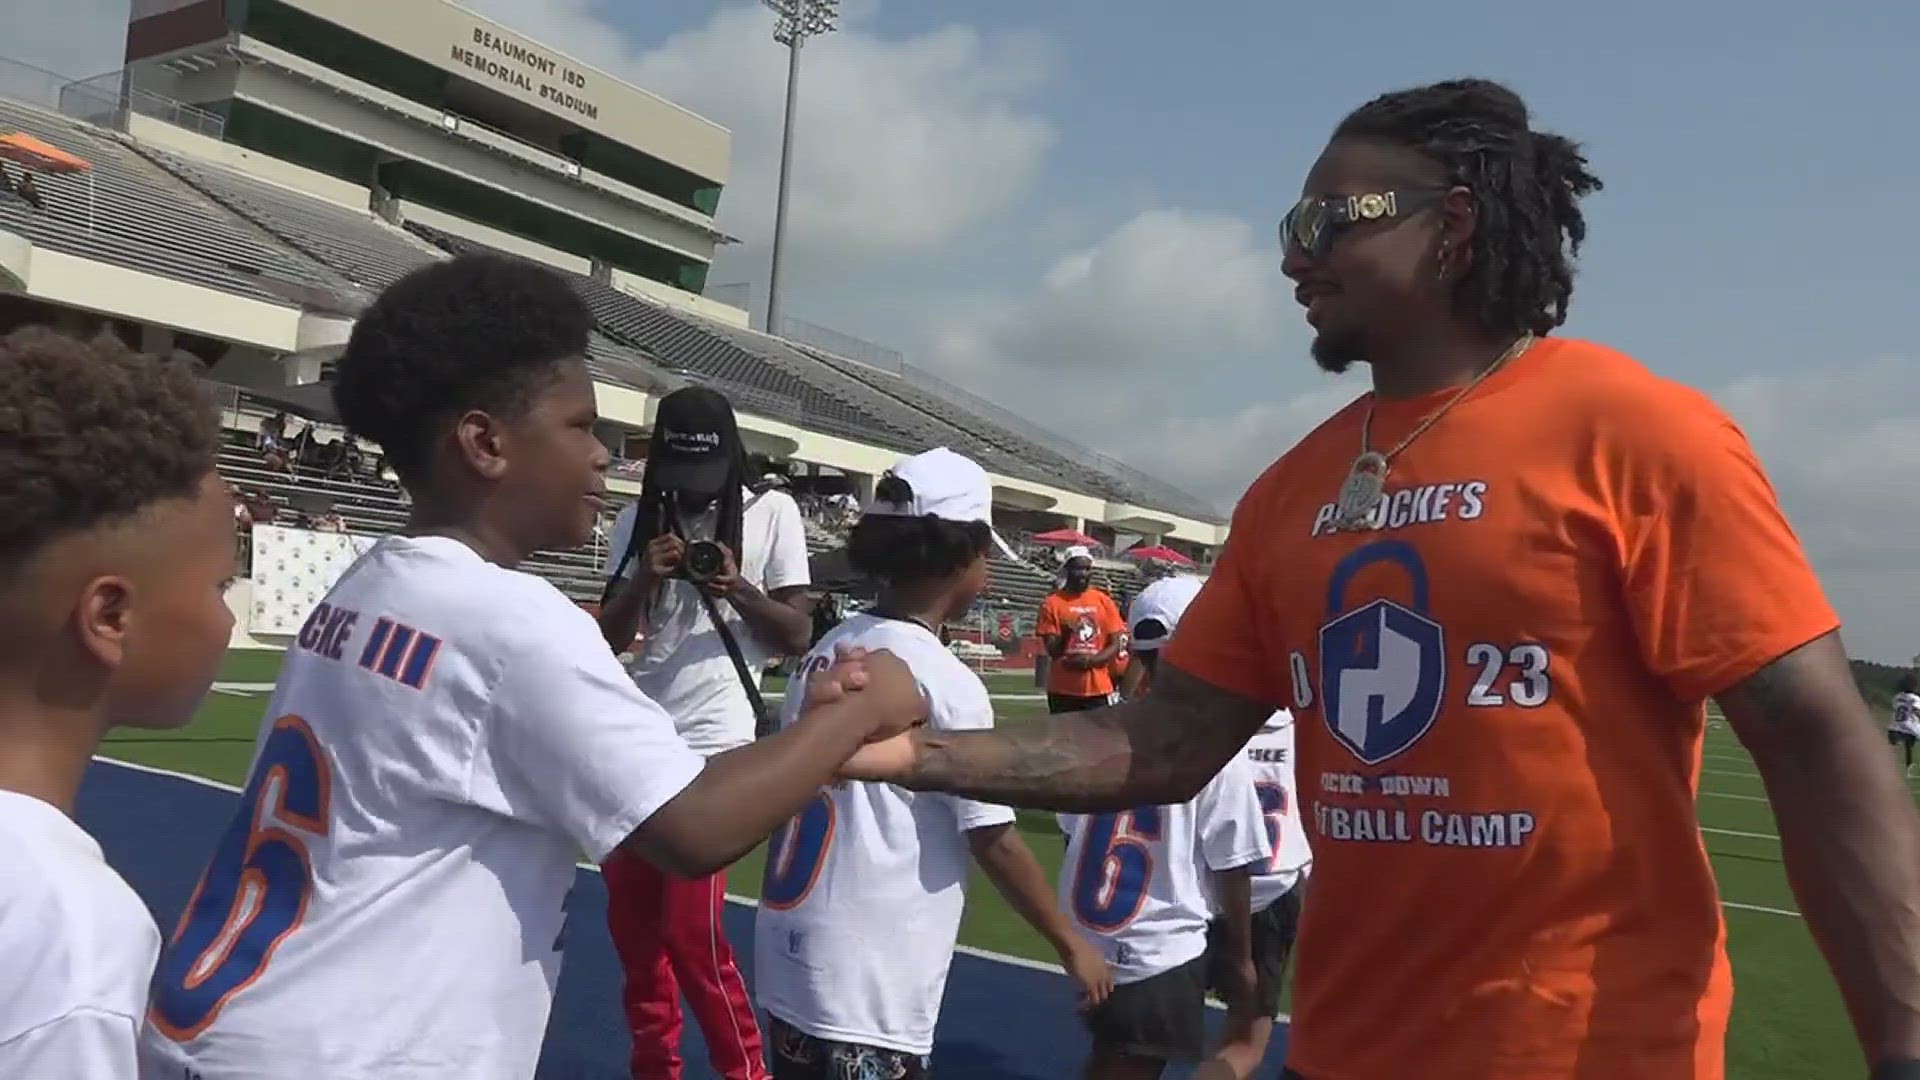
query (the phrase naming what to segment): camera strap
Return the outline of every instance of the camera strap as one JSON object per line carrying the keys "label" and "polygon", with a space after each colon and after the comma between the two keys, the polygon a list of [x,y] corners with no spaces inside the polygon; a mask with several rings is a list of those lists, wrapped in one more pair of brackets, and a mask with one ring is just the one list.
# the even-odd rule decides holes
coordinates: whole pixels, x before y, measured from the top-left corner
{"label": "camera strap", "polygon": [[772,720],[758,685],[758,681],[750,670],[739,644],[713,597],[704,590],[696,589],[716,631],[719,635],[749,700],[755,719],[755,739],[762,738],[772,733]]}

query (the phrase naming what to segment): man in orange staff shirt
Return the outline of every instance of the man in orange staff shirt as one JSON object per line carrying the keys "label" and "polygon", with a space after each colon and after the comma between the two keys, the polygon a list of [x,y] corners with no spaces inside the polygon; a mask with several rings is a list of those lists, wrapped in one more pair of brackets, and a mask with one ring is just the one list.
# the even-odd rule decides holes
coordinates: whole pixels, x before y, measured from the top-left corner
{"label": "man in orange staff shirt", "polygon": [[1876,1080],[1920,1077],[1920,818],[1852,681],[1837,619],[1744,436],[1710,400],[1601,345],[1559,337],[1585,226],[1578,200],[1599,187],[1576,143],[1532,128],[1523,102],[1499,84],[1463,79],[1384,95],[1340,123],[1283,226],[1284,267],[1317,334],[1312,354],[1329,372],[1366,362],[1374,388],[1310,433],[1256,481],[1237,509],[1225,552],[1170,643],[1153,691],[1138,701],[983,733],[916,732],[862,749],[842,774],[1039,810],[1104,811],[1190,799],[1281,705],[1297,716],[1300,795],[1317,862],[1298,947],[1289,1073],[1307,1080],[1721,1080],[1732,989],[1722,916],[1694,805],[1707,700],[1715,700],[1753,757],[1778,820],[1783,857],[1806,924],[1827,957]]}
{"label": "man in orange staff shirt", "polygon": [[1044,599],[1037,618],[1036,633],[1046,647],[1048,662],[1045,686],[1050,713],[1091,710],[1111,703],[1116,688],[1111,667],[1127,646],[1126,627],[1117,605],[1108,594],[1092,585],[1092,555],[1085,547],[1068,547],[1063,564],[1063,585]]}

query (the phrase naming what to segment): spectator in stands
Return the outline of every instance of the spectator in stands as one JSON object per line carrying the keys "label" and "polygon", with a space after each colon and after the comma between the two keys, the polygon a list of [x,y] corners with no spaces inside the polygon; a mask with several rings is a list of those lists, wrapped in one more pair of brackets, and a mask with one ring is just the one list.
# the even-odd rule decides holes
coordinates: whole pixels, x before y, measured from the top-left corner
{"label": "spectator in stands", "polygon": [[1041,604],[1036,629],[1045,647],[1047,668],[1045,685],[1050,712],[1057,713],[1095,708],[1112,702],[1115,688],[1110,666],[1128,644],[1126,628],[1117,605],[1108,594],[1092,585],[1093,560],[1090,550],[1077,546],[1066,549],[1063,565],[1063,583]]}
{"label": "spectator in stands", "polygon": [[[757,681],[770,656],[805,654],[811,643],[808,554],[799,508],[785,491],[750,492],[746,455],[732,408],[724,397],[704,387],[687,387],[662,398],[649,448],[647,472],[640,499],[618,515],[610,548],[613,575],[600,615],[601,630],[616,653],[640,640],[630,671],[641,690],[673,716],[681,737],[696,751],[713,756],[752,741],[762,721]],[[762,1080],[766,1075],[755,1011],[719,921],[724,902],[725,871],[700,879],[672,878],[638,857],[616,854],[602,868],[609,895],[609,926],[625,972],[624,1002],[632,1035],[632,1075],[638,1080],[679,1079],[682,990],[707,1040],[712,1064],[724,1080]],[[697,584],[687,558],[692,544],[718,541],[723,562],[714,576]]]}
{"label": "spectator in stands", "polygon": [[249,497],[247,493],[237,488],[230,492],[233,508],[236,536],[236,565],[240,574],[244,576],[250,573],[251,545],[251,531],[254,521],[249,505]]}
{"label": "spectator in stands", "polygon": [[275,524],[278,516],[278,508],[273,499],[262,490],[255,488],[247,494],[248,526]]}
{"label": "spectator in stands", "polygon": [[15,193],[38,210],[45,210],[44,198],[34,182],[31,173],[23,173],[20,180],[14,189]]}
{"label": "spectator in stands", "polygon": [[256,441],[257,448],[263,451],[284,446],[286,437],[287,414],[283,409],[261,422],[257,430]]}
{"label": "spectator in stands", "polygon": [[343,475],[349,479],[357,478],[364,471],[366,464],[366,454],[354,436],[348,433],[342,439],[342,457]]}
{"label": "spectator in stands", "polygon": [[287,440],[286,449],[291,459],[288,470],[291,474],[296,466],[304,464],[309,465],[313,463],[314,444],[316,433],[314,426],[311,422],[304,422],[300,430]]}
{"label": "spectator in stands", "polygon": [[335,507],[330,507],[313,521],[313,527],[316,531],[326,533],[345,533],[346,527],[344,519]]}

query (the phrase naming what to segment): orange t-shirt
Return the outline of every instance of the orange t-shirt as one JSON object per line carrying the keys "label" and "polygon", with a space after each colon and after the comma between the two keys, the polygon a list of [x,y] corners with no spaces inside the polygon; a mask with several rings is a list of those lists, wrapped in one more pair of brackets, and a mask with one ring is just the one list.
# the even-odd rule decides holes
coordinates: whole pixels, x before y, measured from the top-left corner
{"label": "orange t-shirt", "polygon": [[[1097,654],[1106,647],[1112,635],[1126,632],[1125,622],[1115,602],[1102,590],[1091,587],[1071,598],[1056,590],[1042,602],[1036,624],[1036,634],[1043,639],[1062,634],[1066,636],[1065,656]],[[1084,670],[1070,668],[1056,659],[1048,668],[1047,689],[1049,693],[1086,697],[1106,696],[1114,691],[1113,675],[1107,666]]]}
{"label": "orange t-shirt", "polygon": [[[1313,1080],[1587,1080],[1720,1080],[1732,990],[1720,906],[1694,809],[1706,699],[1839,624],[1742,433],[1710,400],[1593,343],[1551,338],[1492,376],[1394,460],[1384,503],[1368,531],[1332,531],[1333,500],[1359,448],[1366,398],[1343,409],[1267,470],[1239,505],[1221,561],[1169,644],[1169,662],[1220,686],[1296,712],[1299,790],[1316,860],[1300,941],[1288,1064]],[[1378,406],[1371,443],[1391,448],[1453,391]]]}

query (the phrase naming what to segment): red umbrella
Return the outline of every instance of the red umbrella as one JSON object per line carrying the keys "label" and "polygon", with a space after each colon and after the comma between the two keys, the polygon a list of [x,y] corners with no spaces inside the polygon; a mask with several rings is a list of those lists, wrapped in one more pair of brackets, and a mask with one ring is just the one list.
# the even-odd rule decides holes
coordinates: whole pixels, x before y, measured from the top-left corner
{"label": "red umbrella", "polygon": [[1065,528],[1038,534],[1032,538],[1035,543],[1050,545],[1075,546],[1073,545],[1093,547],[1098,543],[1094,539],[1074,529]]}
{"label": "red umbrella", "polygon": [[1195,566],[1195,561],[1175,549],[1162,545],[1144,547],[1137,547],[1129,550],[1124,554],[1130,558],[1142,561],[1163,562],[1181,566]]}

